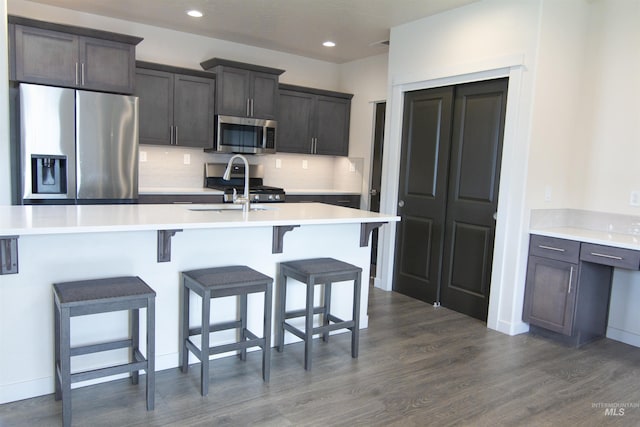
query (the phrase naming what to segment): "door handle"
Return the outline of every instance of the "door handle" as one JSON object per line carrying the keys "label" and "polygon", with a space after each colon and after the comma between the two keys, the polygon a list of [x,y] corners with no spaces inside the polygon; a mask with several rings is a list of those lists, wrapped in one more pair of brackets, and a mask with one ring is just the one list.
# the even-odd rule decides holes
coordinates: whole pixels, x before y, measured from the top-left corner
{"label": "door handle", "polygon": [[398,203],[398,207],[402,208],[403,206],[404,208],[405,202],[402,200],[400,200]]}
{"label": "door handle", "polygon": [[497,212],[496,210],[493,214],[493,219],[496,220],[497,220]]}
{"label": "door handle", "polygon": [[371,189],[370,191],[370,195],[375,196],[379,193],[378,192],[376,189]]}

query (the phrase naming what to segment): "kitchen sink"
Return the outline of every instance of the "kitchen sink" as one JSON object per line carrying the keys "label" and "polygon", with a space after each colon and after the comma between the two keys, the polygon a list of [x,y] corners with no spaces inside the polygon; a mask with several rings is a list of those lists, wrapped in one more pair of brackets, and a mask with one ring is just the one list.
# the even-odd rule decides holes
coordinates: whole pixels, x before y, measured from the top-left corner
{"label": "kitchen sink", "polygon": [[[212,212],[235,211],[242,211],[242,205],[238,204],[212,204],[210,205],[205,205],[189,207],[188,210],[192,211],[201,212]],[[261,205],[251,205],[250,211],[261,211],[276,210],[276,207]]]}

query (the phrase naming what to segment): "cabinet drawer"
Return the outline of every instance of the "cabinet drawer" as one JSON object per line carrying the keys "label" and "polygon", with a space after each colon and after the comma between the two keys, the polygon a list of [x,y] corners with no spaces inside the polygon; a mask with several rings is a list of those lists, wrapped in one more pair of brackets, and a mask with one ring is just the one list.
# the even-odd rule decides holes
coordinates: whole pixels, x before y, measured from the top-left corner
{"label": "cabinet drawer", "polygon": [[574,263],[578,263],[580,252],[580,242],[569,240],[543,236],[537,235],[531,235],[529,250],[529,255],[533,255],[551,259],[559,260]]}
{"label": "cabinet drawer", "polygon": [[587,243],[583,243],[580,252],[580,259],[587,262],[602,264],[624,269],[639,270],[640,268],[640,251],[636,251],[634,250]]}

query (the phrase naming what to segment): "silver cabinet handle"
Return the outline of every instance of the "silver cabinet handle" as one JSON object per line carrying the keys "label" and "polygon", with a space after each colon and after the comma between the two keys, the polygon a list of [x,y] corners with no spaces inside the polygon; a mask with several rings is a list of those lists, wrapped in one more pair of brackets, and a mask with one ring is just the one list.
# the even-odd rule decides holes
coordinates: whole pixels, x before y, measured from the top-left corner
{"label": "silver cabinet handle", "polygon": [[572,283],[572,279],[574,267],[572,265],[570,268],[569,286],[568,290],[568,294],[572,293],[571,292]]}
{"label": "silver cabinet handle", "polygon": [[398,207],[402,207],[400,208],[404,207],[405,203],[403,200],[400,200],[398,203]]}
{"label": "silver cabinet handle", "polygon": [[564,252],[567,250],[560,248],[559,248],[543,245],[538,245],[539,248],[544,249],[551,250],[559,252]]}
{"label": "silver cabinet handle", "polygon": [[252,118],[254,115],[254,100],[252,97],[250,100],[250,111]]}
{"label": "silver cabinet handle", "polygon": [[621,257],[612,255],[604,254],[593,252],[589,253],[593,256],[605,258],[610,259],[618,260],[622,260],[625,258]]}
{"label": "silver cabinet handle", "polygon": [[178,145],[178,126],[174,126],[174,144],[177,145]]}
{"label": "silver cabinet handle", "polygon": [[79,65],[77,61],[75,64],[75,84],[78,85],[79,83]]}
{"label": "silver cabinet handle", "polygon": [[81,85],[84,86],[85,84],[85,63],[82,63],[81,66]]}

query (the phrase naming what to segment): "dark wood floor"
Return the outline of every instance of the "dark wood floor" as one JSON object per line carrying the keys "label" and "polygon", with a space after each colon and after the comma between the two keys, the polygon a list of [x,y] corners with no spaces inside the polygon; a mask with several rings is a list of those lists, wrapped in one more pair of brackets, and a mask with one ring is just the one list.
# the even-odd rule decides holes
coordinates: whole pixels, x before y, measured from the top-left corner
{"label": "dark wood floor", "polygon": [[[398,294],[372,289],[369,306],[370,325],[361,335],[359,360],[351,360],[349,334],[334,335],[329,343],[315,342],[313,372],[305,372],[302,366],[302,344],[287,345],[283,354],[273,352],[271,382],[264,385],[261,380],[259,352],[250,353],[245,363],[233,357],[211,361],[211,391],[205,399],[200,396],[197,365],[186,375],[174,369],[159,372],[157,376],[156,410],[148,412],[144,408],[144,385],[131,386],[126,379],[73,390],[73,424],[80,426],[225,426],[389,425],[394,426],[460,425],[483,426],[565,426],[640,425],[640,349],[606,339],[576,350],[539,338],[526,335],[511,337],[487,329],[484,323],[443,308],[435,309],[431,306]],[[50,395],[0,406],[0,426],[53,426],[61,424],[61,405]],[[628,405],[620,415],[605,414],[604,404]]]}

